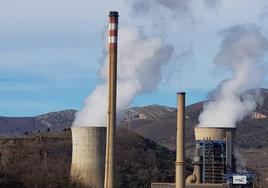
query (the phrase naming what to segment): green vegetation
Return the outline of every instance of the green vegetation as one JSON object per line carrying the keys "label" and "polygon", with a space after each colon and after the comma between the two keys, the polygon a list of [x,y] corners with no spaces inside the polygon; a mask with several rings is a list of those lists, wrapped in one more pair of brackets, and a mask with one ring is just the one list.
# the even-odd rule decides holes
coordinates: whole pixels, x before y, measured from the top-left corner
{"label": "green vegetation", "polygon": [[[75,185],[70,182],[69,177],[71,162],[71,136],[70,131],[65,131],[58,136],[46,134],[31,136],[30,135],[19,138],[0,139],[0,188],[58,188],[79,187],[79,185]],[[117,152],[118,188],[138,187],[149,187],[151,181],[173,182],[174,178],[174,167],[175,153],[165,148],[160,146],[153,142],[125,129],[118,129],[117,140],[118,145]]]}

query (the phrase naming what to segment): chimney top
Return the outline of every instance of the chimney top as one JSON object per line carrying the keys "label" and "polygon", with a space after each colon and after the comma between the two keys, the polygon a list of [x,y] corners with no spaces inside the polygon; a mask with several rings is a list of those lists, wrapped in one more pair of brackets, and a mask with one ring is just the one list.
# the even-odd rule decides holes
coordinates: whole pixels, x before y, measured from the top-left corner
{"label": "chimney top", "polygon": [[112,17],[118,17],[118,11],[110,11],[109,16]]}

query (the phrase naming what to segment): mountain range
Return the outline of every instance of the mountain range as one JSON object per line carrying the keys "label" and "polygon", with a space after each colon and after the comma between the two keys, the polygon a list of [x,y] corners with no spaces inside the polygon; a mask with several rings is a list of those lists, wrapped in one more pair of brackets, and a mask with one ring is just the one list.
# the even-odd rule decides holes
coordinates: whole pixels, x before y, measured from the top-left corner
{"label": "mountain range", "polygon": [[[244,118],[241,122],[237,123],[237,127],[235,143],[235,155],[238,160],[238,167],[245,170],[250,169],[257,170],[264,185],[268,185],[268,112],[268,89],[261,89],[260,91],[263,97],[263,101],[262,105],[259,105],[256,110]],[[129,108],[124,110],[118,121],[118,127],[122,127],[134,132],[147,139],[154,141],[159,144],[166,147],[170,150],[174,150],[176,141],[176,108],[156,105],[149,105],[151,106]],[[65,111],[53,112],[33,117],[0,117],[0,135],[3,137],[15,136],[19,135],[50,131],[53,132],[58,132],[70,128],[75,117],[76,110],[63,110]],[[194,128],[198,123],[199,114],[202,112],[205,101],[186,106],[186,139],[187,157],[192,158],[194,143]]]}

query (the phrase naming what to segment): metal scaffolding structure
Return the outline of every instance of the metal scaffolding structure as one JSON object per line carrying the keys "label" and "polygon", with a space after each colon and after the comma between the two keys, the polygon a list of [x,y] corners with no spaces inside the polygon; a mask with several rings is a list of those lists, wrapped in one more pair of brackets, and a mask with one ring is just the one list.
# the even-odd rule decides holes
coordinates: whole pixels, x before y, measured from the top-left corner
{"label": "metal scaffolding structure", "polygon": [[200,151],[202,167],[202,182],[205,183],[223,183],[225,182],[224,173],[225,175],[226,159],[226,142],[224,141],[218,141],[204,140],[202,141],[198,141],[200,147]]}

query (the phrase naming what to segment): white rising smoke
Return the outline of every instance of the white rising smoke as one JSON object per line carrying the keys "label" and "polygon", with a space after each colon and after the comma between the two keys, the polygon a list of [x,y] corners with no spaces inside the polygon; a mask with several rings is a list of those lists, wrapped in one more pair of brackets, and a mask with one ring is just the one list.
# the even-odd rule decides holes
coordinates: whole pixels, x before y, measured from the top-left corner
{"label": "white rising smoke", "polygon": [[233,153],[236,160],[236,171],[239,173],[247,173],[248,171],[246,167],[247,161],[240,153],[241,152],[237,149],[235,149]]}
{"label": "white rising smoke", "polygon": [[[176,17],[178,16],[182,16],[186,15],[188,16],[192,14],[193,9],[198,3],[197,1],[189,0],[130,0],[132,8],[135,14],[146,14],[150,13],[153,9],[159,10],[159,7],[162,7],[169,11],[170,13]],[[221,3],[222,0],[204,0],[200,1],[205,7],[209,8],[213,8],[218,7]]]}
{"label": "white rising smoke", "polygon": [[268,46],[267,41],[263,36],[257,26],[249,24],[245,25],[234,26],[221,32],[223,39],[220,50],[214,59],[215,64],[229,69],[231,73],[231,77],[219,84],[219,85],[213,93],[213,97],[208,103],[204,105],[204,109],[199,118],[199,126],[206,127],[235,127],[236,123],[242,120],[247,115],[256,109],[257,105],[260,101],[261,97],[258,92],[248,92],[249,89],[258,88],[261,86],[263,80],[264,74],[262,65],[264,56],[267,51]]}
{"label": "white rising smoke", "polygon": [[192,0],[144,0],[131,0],[132,6],[132,10],[133,10],[135,14],[148,14],[152,9],[156,9],[160,7],[162,7],[168,10],[173,14],[178,15],[186,15],[190,13],[191,9],[191,4]]}
{"label": "white rising smoke", "polygon": [[[161,80],[161,67],[168,62],[173,53],[173,47],[169,45],[165,45],[163,40],[160,36],[148,37],[144,36],[139,27],[133,26],[121,26],[119,32],[118,55],[117,96],[117,110],[120,111],[128,107],[134,99],[136,95],[147,92],[153,92],[157,87]],[[107,106],[107,84],[104,83],[97,86],[93,92],[86,98],[84,107],[81,111],[77,113],[73,126],[94,126],[92,127],[106,126]],[[104,79],[107,83],[108,73],[108,61],[107,59],[100,69],[100,78]]]}

